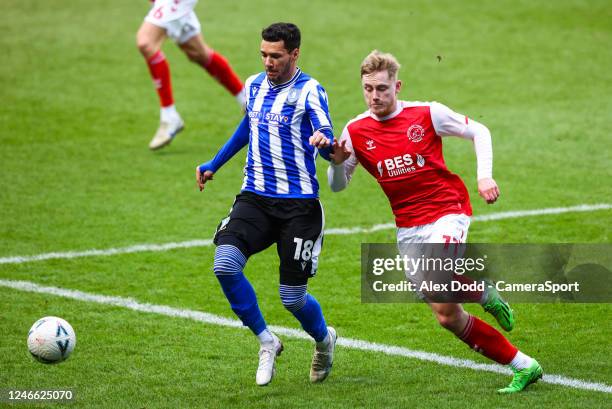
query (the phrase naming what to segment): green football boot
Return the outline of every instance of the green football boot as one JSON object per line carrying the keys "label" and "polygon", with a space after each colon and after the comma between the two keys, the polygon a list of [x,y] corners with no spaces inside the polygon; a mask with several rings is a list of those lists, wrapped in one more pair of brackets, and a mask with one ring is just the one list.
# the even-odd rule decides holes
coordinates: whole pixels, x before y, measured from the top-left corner
{"label": "green football boot", "polygon": [[514,318],[513,311],[507,302],[502,299],[492,282],[486,281],[487,288],[485,289],[487,295],[486,302],[482,305],[485,311],[494,316],[501,327],[506,331],[511,331],[514,326]]}
{"label": "green football boot", "polygon": [[538,362],[534,359],[530,367],[517,371],[515,369],[513,379],[510,384],[506,387],[498,390],[498,393],[503,394],[510,394],[519,392],[525,389],[529,385],[536,382],[543,377],[543,372],[542,368]]}

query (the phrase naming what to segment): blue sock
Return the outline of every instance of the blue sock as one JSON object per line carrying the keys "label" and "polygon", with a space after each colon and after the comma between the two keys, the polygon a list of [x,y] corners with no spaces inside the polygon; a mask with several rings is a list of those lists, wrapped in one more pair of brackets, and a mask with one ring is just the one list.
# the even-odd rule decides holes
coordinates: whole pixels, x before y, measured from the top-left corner
{"label": "blue sock", "polygon": [[239,249],[234,246],[228,245],[219,245],[215,251],[214,270],[215,274],[220,283],[224,293],[229,302],[232,309],[245,326],[249,327],[255,335],[259,335],[266,327],[265,321],[258,306],[256,295],[253,288],[250,283],[241,271],[246,263],[246,258]]}
{"label": "blue sock", "polygon": [[324,340],[328,333],[326,323],[320,306],[316,299],[311,294],[306,294],[306,302],[303,307],[296,311],[292,311],[293,315],[298,319],[301,324],[303,329],[314,338],[316,342],[320,342]]}
{"label": "blue sock", "polygon": [[244,325],[250,328],[252,332],[256,335],[260,334],[267,326],[259,308],[254,290],[250,283],[246,278],[243,273],[228,275],[216,275],[219,281],[226,297],[230,303],[231,307],[234,312],[240,319]]}

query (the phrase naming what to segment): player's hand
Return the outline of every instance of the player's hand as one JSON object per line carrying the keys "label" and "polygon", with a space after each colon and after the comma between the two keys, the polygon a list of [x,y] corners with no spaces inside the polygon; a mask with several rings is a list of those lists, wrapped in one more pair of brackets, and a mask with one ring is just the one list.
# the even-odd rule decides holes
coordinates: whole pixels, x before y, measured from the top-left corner
{"label": "player's hand", "polygon": [[490,178],[484,178],[479,180],[478,181],[478,190],[479,194],[488,204],[492,204],[496,202],[500,195],[500,191],[494,179]]}
{"label": "player's hand", "polygon": [[333,163],[337,165],[341,164],[345,161],[351,156],[352,152],[346,145],[348,139],[344,139],[339,143],[335,139],[332,145],[332,153],[330,154],[330,158]]}
{"label": "player's hand", "polygon": [[330,139],[326,137],[323,133],[319,131],[315,131],[313,135],[309,138],[309,141],[310,145],[314,146],[319,149],[326,148],[330,146]]}
{"label": "player's hand", "polygon": [[203,172],[200,171],[200,166],[196,167],[196,180],[200,191],[203,191],[204,187],[204,186],[208,180],[212,180],[214,174],[211,170],[207,170]]}

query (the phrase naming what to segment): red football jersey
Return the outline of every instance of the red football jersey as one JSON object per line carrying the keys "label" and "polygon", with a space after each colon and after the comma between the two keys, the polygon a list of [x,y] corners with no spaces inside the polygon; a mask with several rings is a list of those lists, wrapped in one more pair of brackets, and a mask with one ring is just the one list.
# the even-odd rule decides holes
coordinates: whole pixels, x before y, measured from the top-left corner
{"label": "red football jersey", "polygon": [[450,172],[446,166],[443,155],[441,136],[454,135],[460,136],[468,123],[468,118],[452,111],[443,104],[399,101],[395,112],[384,118],[377,118],[368,111],[349,122],[345,128],[341,139],[348,139],[356,157],[351,157],[354,169],[357,160],[376,179],[389,199],[398,227],[410,227],[432,223],[446,214],[461,214],[472,215],[472,210],[467,189],[460,177]]}

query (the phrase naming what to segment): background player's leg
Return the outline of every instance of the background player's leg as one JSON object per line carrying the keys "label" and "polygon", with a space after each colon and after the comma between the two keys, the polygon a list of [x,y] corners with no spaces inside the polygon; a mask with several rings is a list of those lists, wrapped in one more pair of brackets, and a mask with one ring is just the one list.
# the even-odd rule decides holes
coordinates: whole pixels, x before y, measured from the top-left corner
{"label": "background player's leg", "polygon": [[175,107],[171,83],[170,70],[169,65],[164,54],[161,50],[161,46],[166,38],[166,30],[147,21],[144,21],[137,33],[137,46],[146,61],[160,100],[160,127],[149,146],[152,149],[158,149],[168,144],[172,139],[183,127],[183,123]]}
{"label": "background player's leg", "polygon": [[237,99],[240,105],[244,107],[245,98],[243,91],[243,84],[223,55],[215,51],[206,44],[201,34],[200,33],[190,38],[179,46],[191,61],[198,64],[202,67]]}
{"label": "background player's leg", "polygon": [[163,107],[174,104],[171,87],[169,66],[161,49],[162,44],[166,38],[166,33],[164,29],[153,24],[145,21],[138,30],[136,38],[138,49],[145,59],[147,63],[151,76],[155,84],[160,100],[160,105]]}

